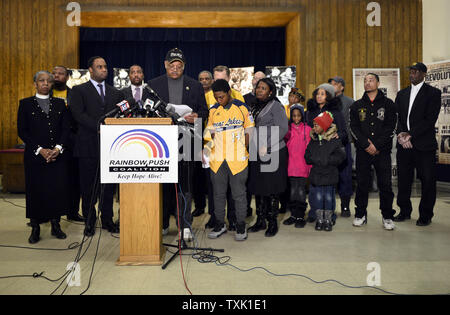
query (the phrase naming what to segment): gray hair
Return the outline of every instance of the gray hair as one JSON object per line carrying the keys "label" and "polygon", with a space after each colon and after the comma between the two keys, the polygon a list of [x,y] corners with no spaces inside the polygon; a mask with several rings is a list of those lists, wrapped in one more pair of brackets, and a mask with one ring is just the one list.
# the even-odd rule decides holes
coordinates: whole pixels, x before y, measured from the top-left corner
{"label": "gray hair", "polygon": [[204,70],[200,72],[198,76],[199,76],[203,73],[207,73],[212,80],[213,76],[211,72],[207,70]]}
{"label": "gray hair", "polygon": [[49,76],[52,81],[54,80],[54,76],[49,72],[44,70],[40,70],[42,71],[39,71],[34,75],[33,80],[36,84],[38,78],[41,74],[45,74],[49,75]]}

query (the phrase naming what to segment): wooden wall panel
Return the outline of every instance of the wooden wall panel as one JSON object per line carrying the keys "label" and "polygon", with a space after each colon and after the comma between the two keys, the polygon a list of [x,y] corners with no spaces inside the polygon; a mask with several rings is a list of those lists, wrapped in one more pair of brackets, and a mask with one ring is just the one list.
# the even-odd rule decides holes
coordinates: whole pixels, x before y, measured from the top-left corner
{"label": "wooden wall panel", "polygon": [[[408,84],[406,66],[422,58],[422,0],[378,0],[381,6],[382,26],[371,28],[366,23],[368,1],[358,0],[170,0],[79,0],[83,12],[134,11],[142,12],[159,11],[177,11],[246,12],[252,21],[252,12],[280,12],[287,29],[287,35],[300,27],[300,34],[297,39],[287,44],[286,64],[297,64],[297,73],[298,85],[309,97],[315,88],[333,75],[342,75],[347,82],[346,94],[352,97],[352,68],[361,67],[400,67],[402,88]],[[51,70],[56,63],[77,68],[79,55],[79,28],[67,26],[66,0],[1,0],[0,5],[0,70],[0,96],[3,101],[0,111],[0,149],[11,147],[18,143],[16,124],[17,107],[19,99],[32,95],[34,91],[32,80],[33,74],[39,70]],[[103,25],[106,20],[99,20],[99,25]],[[290,47],[298,47],[298,51],[293,51]]]}

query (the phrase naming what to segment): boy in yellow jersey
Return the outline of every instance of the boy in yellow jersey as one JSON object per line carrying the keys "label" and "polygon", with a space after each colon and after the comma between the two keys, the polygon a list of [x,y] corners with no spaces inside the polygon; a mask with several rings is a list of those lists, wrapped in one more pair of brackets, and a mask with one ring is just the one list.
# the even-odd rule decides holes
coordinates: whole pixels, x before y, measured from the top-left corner
{"label": "boy in yellow jersey", "polygon": [[230,186],[236,210],[236,231],[235,240],[242,241],[247,238],[247,232],[245,226],[245,221],[247,209],[246,190],[246,183],[248,175],[248,148],[250,133],[254,126],[254,122],[251,114],[244,103],[231,97],[231,88],[226,80],[220,79],[213,82],[212,89],[217,102],[210,110],[204,138],[206,142],[204,155],[209,158],[211,179],[213,185],[215,216],[216,223],[214,229],[208,234],[208,238],[217,238],[227,231],[225,223],[225,207],[228,186]]}

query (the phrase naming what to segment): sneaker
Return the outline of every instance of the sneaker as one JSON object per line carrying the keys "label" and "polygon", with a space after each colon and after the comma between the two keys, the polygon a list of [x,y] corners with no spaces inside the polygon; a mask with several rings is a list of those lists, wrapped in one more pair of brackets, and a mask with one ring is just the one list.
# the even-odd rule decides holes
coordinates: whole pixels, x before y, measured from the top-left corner
{"label": "sneaker", "polygon": [[354,217],[356,218],[353,221],[353,226],[358,227],[360,227],[364,225],[365,224],[367,224],[367,220],[366,216],[361,217],[363,218]]}
{"label": "sneaker", "polygon": [[236,225],[236,229],[235,240],[238,241],[243,241],[247,239],[247,234],[246,227],[245,223],[241,223],[243,224],[238,224]]}
{"label": "sneaker", "polygon": [[296,223],[297,222],[297,218],[296,218],[292,216],[289,217],[289,218],[283,221],[283,224],[286,225],[292,225]]}
{"label": "sneaker", "polygon": [[183,234],[185,242],[186,241],[192,241],[193,237],[191,230],[188,228],[184,228]]}
{"label": "sneaker", "polygon": [[227,232],[227,229],[225,224],[219,224],[215,226],[215,227],[212,231],[208,233],[208,238],[213,239],[215,239],[219,237],[223,234]]}
{"label": "sneaker", "polygon": [[384,228],[384,229],[389,230],[393,230],[395,229],[395,225],[392,219],[384,219],[383,217],[382,221]]}

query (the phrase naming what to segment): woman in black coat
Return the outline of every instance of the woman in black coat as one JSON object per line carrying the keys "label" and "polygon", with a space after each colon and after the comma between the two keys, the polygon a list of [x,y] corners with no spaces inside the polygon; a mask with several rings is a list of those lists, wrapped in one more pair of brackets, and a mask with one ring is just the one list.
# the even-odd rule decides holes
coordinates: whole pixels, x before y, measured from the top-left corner
{"label": "woman in black coat", "polygon": [[[250,150],[249,179],[248,186],[251,193],[262,197],[262,205],[257,211],[257,221],[253,226],[249,228],[248,232],[256,232],[266,228],[266,218],[268,222],[268,226],[264,236],[271,237],[277,234],[278,230],[277,221],[279,202],[279,195],[285,191],[287,180],[287,157],[288,155],[284,137],[288,130],[288,120],[283,106],[276,97],[276,87],[273,81],[267,77],[257,82],[256,91],[257,102],[252,109],[252,115],[255,121],[255,127],[250,145]],[[272,127],[279,132],[272,134]]]}
{"label": "woman in black coat", "polygon": [[[344,146],[348,143],[348,138],[346,125],[344,117],[341,111],[342,104],[339,98],[335,96],[335,91],[333,86],[329,84],[321,84],[313,93],[313,98],[308,100],[307,104],[306,119],[307,124],[313,129],[313,120],[320,114],[326,111],[330,112],[333,116],[335,126],[336,124],[338,137],[341,141]],[[322,98],[320,97],[323,92],[325,92],[326,97]]]}
{"label": "woman in black coat", "polygon": [[26,198],[26,217],[30,219],[32,230],[29,240],[31,244],[39,242],[40,224],[51,220],[51,234],[60,239],[65,239],[66,236],[59,226],[60,216],[65,214],[69,208],[70,194],[68,156],[64,152],[64,147],[67,142],[70,130],[70,116],[63,100],[50,97],[49,93],[53,82],[52,75],[45,71],[39,71],[34,78],[36,92],[35,96],[20,100],[17,120],[18,134],[25,144],[24,162],[25,170]]}

